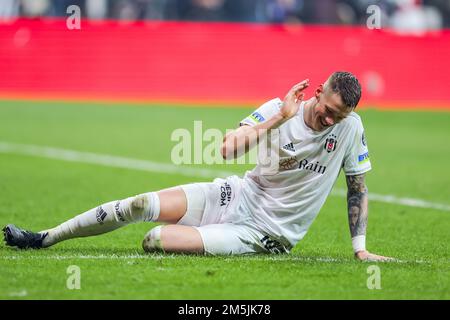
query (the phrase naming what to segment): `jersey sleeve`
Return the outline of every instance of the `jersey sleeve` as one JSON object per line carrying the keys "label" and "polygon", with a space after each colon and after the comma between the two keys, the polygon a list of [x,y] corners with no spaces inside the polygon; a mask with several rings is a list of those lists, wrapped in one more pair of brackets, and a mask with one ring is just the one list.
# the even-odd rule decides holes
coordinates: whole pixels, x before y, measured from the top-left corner
{"label": "jersey sleeve", "polygon": [[247,125],[254,126],[267,120],[279,112],[282,102],[279,98],[275,98],[265,103],[240,122],[240,126]]}
{"label": "jersey sleeve", "polygon": [[367,143],[364,132],[364,129],[361,121],[359,117],[352,137],[347,153],[344,158],[343,169],[346,175],[356,175],[364,173],[371,170],[371,165],[369,157],[369,153]]}

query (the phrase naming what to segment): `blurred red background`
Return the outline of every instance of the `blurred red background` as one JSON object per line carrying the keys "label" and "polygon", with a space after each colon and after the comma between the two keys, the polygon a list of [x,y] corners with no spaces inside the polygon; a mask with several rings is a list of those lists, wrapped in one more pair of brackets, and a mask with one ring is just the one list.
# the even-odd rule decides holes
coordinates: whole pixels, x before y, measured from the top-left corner
{"label": "blurred red background", "polygon": [[[275,96],[282,97],[293,84],[306,78],[310,79],[313,87],[324,81],[333,71],[342,70],[353,72],[363,83],[363,105],[391,108],[450,108],[450,31],[446,30],[419,36],[402,36],[388,30],[372,30],[362,27],[353,27],[210,23],[151,22],[83,21],[80,30],[67,30],[65,19],[21,19],[0,26],[0,98],[96,100],[146,102],[157,101],[208,104],[212,103],[234,105],[259,103]],[[311,88],[307,95],[314,94]]]}

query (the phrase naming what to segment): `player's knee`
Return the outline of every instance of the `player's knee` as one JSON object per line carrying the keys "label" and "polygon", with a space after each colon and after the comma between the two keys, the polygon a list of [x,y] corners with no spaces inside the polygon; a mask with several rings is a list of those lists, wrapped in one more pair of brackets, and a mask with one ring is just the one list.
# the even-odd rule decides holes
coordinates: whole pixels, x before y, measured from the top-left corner
{"label": "player's knee", "polygon": [[151,192],[147,193],[141,194],[134,197],[131,202],[131,208],[132,214],[135,220],[148,221],[155,221],[158,219],[160,211],[160,203],[159,198],[156,192]]}
{"label": "player's knee", "polygon": [[154,221],[158,218],[159,214],[159,198],[155,192],[146,193],[138,195],[119,201],[116,206],[116,215],[118,215],[118,218],[127,222]]}
{"label": "player's knee", "polygon": [[162,226],[157,226],[149,231],[144,238],[142,245],[144,251],[148,252],[152,252],[163,251],[163,248],[161,242],[161,232]]}
{"label": "player's knee", "polygon": [[144,220],[144,213],[148,207],[149,201],[148,197],[144,194],[142,194],[136,196],[132,198],[131,203],[131,213],[133,220]]}

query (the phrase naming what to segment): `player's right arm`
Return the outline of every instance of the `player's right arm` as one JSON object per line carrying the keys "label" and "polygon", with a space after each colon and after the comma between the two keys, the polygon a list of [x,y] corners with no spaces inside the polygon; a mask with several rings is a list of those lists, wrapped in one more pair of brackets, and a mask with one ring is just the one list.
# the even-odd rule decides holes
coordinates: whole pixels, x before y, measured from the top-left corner
{"label": "player's right arm", "polygon": [[245,124],[233,131],[228,133],[224,138],[221,149],[221,153],[224,159],[231,159],[236,158],[247,152],[258,143],[260,137],[271,129],[275,129],[277,128],[297,114],[300,104],[305,96],[303,92],[309,85],[309,78],[291,87],[284,99],[280,110],[262,122],[255,125],[251,125]]}

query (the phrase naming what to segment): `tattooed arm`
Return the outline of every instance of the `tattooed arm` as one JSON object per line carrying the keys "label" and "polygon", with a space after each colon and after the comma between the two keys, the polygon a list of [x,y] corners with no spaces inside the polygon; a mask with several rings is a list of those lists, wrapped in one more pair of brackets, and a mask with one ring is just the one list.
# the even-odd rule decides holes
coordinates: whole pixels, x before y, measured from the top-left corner
{"label": "tattooed arm", "polygon": [[360,260],[371,261],[384,261],[391,260],[391,258],[381,256],[370,253],[365,249],[365,238],[368,219],[368,191],[365,182],[365,174],[360,175],[346,176],[348,190],[347,197],[349,226],[352,239],[354,243],[355,257]]}
{"label": "tattooed arm", "polygon": [[348,216],[351,236],[353,238],[357,236],[366,236],[366,229],[368,218],[368,199],[367,188],[365,184],[365,176],[363,173],[362,175],[346,176],[348,191],[347,195],[348,211]]}

